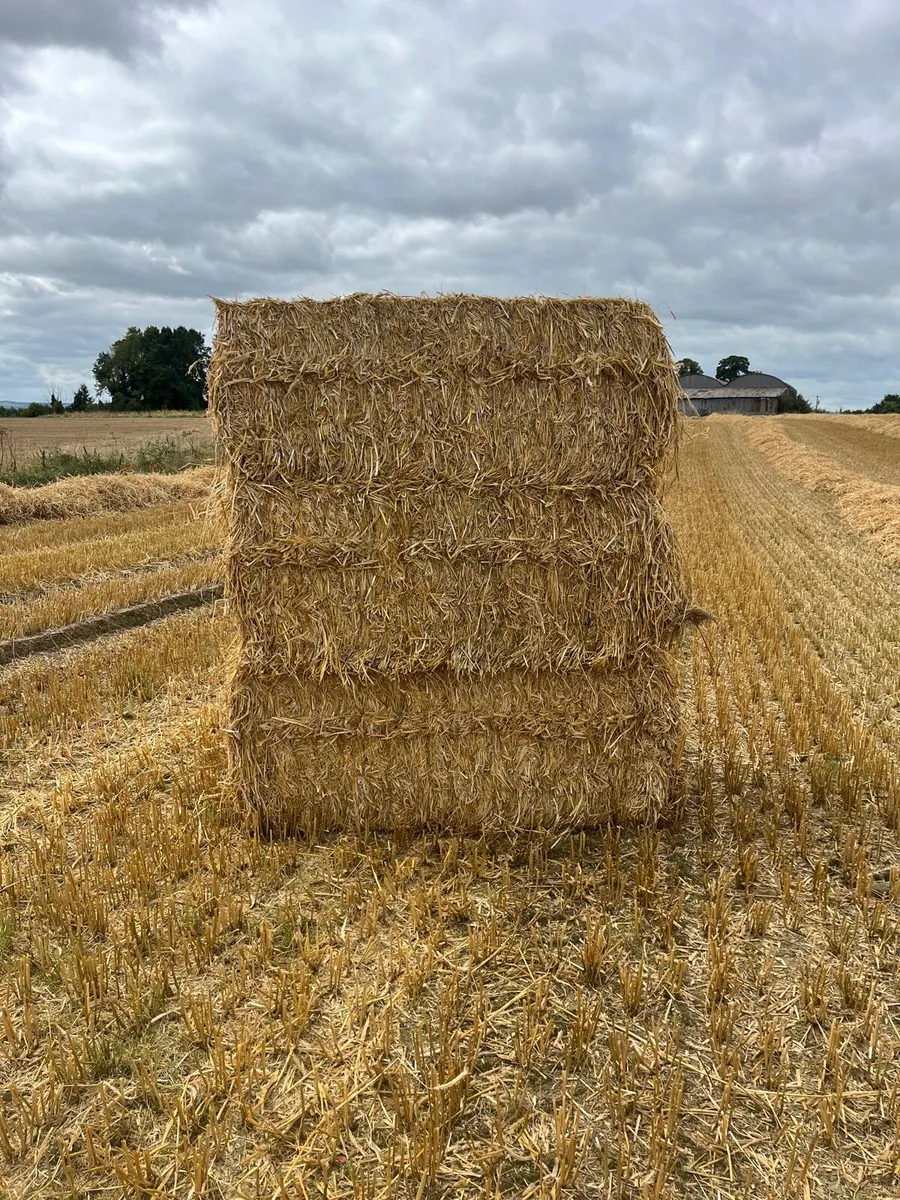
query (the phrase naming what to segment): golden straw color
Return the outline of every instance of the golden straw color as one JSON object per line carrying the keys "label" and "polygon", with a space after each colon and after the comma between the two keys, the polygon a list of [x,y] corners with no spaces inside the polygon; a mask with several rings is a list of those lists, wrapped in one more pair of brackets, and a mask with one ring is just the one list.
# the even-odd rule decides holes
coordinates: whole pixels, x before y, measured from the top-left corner
{"label": "golden straw color", "polygon": [[211,466],[190,469],[177,474],[121,474],[82,476],[66,478],[39,487],[18,487],[0,484],[0,526],[40,520],[67,520],[79,516],[94,516],[103,512],[122,512],[184,500],[205,500],[214,484],[217,470]]}
{"label": "golden straw color", "polygon": [[590,826],[609,820],[656,820],[665,812],[677,780],[679,683],[671,650],[687,612],[681,562],[658,494],[675,440],[677,380],[663,330],[648,305],[621,299],[404,298],[381,294],[322,300],[219,302],[209,397],[227,468],[227,587],[240,632],[229,687],[230,776],[235,800],[276,831],[316,832],[335,827],[490,829]]}

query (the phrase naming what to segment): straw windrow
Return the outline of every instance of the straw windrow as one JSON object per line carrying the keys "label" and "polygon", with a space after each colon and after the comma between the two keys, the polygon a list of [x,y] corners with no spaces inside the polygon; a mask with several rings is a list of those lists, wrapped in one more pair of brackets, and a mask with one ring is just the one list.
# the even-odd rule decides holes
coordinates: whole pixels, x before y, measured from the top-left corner
{"label": "straw windrow", "polygon": [[105,474],[72,477],[36,487],[22,487],[0,484],[0,526],[39,520],[64,520],[83,515],[94,516],[102,512],[121,512],[184,500],[207,500],[215,482],[216,469],[211,466],[194,468],[175,474]]}
{"label": "straw windrow", "polygon": [[217,303],[217,339],[210,377],[212,409],[226,453],[230,504],[228,585],[241,633],[231,691],[232,770],[239,799],[278,828],[316,829],[332,825],[530,826],[658,816],[665,806],[677,741],[676,683],[667,652],[686,611],[680,564],[656,490],[675,431],[676,378],[661,327],[648,307],[631,301],[354,296],[332,301]]}

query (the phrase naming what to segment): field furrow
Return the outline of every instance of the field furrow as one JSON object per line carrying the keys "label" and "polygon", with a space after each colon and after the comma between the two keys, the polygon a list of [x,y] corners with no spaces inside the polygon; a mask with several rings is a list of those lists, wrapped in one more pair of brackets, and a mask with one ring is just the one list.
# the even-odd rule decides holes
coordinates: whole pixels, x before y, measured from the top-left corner
{"label": "field furrow", "polygon": [[170,564],[161,564],[150,570],[125,571],[97,578],[88,577],[75,585],[53,587],[40,595],[11,600],[0,604],[0,640],[6,640],[68,625],[91,616],[112,612],[131,605],[218,582],[221,576],[220,560],[217,555],[200,557]]}

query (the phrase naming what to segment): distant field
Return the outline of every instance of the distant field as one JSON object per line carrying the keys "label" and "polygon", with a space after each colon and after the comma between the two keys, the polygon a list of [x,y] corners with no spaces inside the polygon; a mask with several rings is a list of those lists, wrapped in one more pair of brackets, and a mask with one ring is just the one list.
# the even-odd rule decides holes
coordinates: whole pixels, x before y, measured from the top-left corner
{"label": "distant field", "polygon": [[27,460],[39,457],[41,450],[61,451],[74,454],[87,450],[104,453],[128,451],[166,437],[184,438],[199,445],[212,443],[212,431],[206,414],[167,414],[163,415],[101,414],[69,414],[57,416],[0,419],[0,465],[7,465],[13,460],[20,468]]}

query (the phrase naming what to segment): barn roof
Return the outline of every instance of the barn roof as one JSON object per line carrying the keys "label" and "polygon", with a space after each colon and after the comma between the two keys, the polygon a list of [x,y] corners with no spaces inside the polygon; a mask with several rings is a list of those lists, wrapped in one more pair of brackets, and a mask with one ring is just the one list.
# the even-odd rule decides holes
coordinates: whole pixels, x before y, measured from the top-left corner
{"label": "barn roof", "polygon": [[704,374],[693,374],[680,377],[679,382],[683,391],[688,392],[693,389],[704,388],[723,388],[725,385],[716,379]]}
{"label": "barn roof", "polygon": [[687,395],[692,400],[713,400],[725,402],[733,396],[737,399],[764,398],[779,398],[783,393],[787,385],[775,387],[749,387],[744,389],[720,388],[710,389],[706,388],[692,389]]}
{"label": "barn roof", "polygon": [[760,372],[750,372],[738,377],[726,385],[729,390],[736,391],[752,390],[754,394],[763,394],[759,389],[767,389],[776,388],[780,389],[778,394],[786,390],[789,386],[786,382],[773,375]]}

